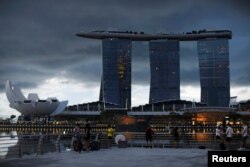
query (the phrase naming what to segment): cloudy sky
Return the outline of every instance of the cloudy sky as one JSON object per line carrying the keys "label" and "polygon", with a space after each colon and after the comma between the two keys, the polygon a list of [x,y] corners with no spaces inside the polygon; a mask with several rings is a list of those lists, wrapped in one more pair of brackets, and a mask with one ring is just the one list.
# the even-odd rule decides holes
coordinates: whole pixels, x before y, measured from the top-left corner
{"label": "cloudy sky", "polygon": [[[10,108],[4,90],[6,80],[11,80],[13,84],[19,86],[23,91],[25,95],[32,92],[39,94],[40,98],[56,97],[60,100],[69,100],[69,104],[98,101],[102,65],[101,58],[101,41],[76,37],[74,34],[81,31],[104,30],[124,30],[143,31],[148,33],[171,32],[186,32],[194,30],[207,29],[211,30],[220,29],[227,29],[233,31],[233,38],[229,41],[230,53],[231,96],[238,96],[238,101],[250,99],[250,20],[250,3],[246,0],[175,0],[171,1],[165,0],[135,0],[131,1],[117,0],[98,0],[94,1],[76,0],[0,0],[0,115],[18,114]],[[148,103],[150,75],[148,48],[148,42],[133,42],[132,65],[132,106]],[[180,44],[181,50],[181,99],[200,101],[200,88],[198,67],[197,46],[196,42],[183,42]]]}

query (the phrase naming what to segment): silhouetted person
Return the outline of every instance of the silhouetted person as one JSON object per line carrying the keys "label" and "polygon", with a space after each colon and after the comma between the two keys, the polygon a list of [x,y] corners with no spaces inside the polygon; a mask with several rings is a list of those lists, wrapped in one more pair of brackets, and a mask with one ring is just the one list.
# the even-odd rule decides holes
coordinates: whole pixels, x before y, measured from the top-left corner
{"label": "silhouetted person", "polygon": [[90,131],[91,130],[90,121],[88,120],[86,120],[86,124],[84,128],[84,135],[85,147],[86,151],[89,151],[90,149],[90,144],[89,143],[91,134]]}
{"label": "silhouetted person", "polygon": [[172,131],[172,133],[175,143],[175,147],[177,147],[177,144],[179,140],[179,134],[178,127],[174,127]]}
{"label": "silhouetted person", "polygon": [[152,149],[152,144],[153,136],[154,132],[150,126],[148,126],[145,132],[146,140],[147,144],[147,148],[149,145],[148,145],[150,142],[150,146]]}
{"label": "silhouetted person", "polygon": [[77,123],[73,130],[74,136],[79,136],[80,134],[80,125]]}
{"label": "silhouetted person", "polygon": [[74,151],[78,151],[80,153],[82,149],[82,141],[80,133],[80,125],[78,124],[77,123],[73,130],[74,136],[73,143],[73,147]]}

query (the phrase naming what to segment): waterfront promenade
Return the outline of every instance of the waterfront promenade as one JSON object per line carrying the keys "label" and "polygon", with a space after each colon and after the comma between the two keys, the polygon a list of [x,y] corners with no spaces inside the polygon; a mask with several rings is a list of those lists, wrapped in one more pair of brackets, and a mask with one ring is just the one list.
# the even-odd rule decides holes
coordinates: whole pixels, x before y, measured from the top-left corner
{"label": "waterfront promenade", "polygon": [[134,167],[141,167],[139,166],[148,167],[161,167],[165,166],[184,167],[203,167],[207,166],[207,149],[195,149],[157,148],[118,148],[114,147],[111,149],[103,149],[96,151],[78,153],[71,151],[59,153],[48,153],[43,155],[33,156],[29,156],[21,158],[11,159],[0,159],[0,166],[9,167],[44,167],[42,166],[51,167],[77,167],[81,166],[98,167],[125,167],[129,166]]}

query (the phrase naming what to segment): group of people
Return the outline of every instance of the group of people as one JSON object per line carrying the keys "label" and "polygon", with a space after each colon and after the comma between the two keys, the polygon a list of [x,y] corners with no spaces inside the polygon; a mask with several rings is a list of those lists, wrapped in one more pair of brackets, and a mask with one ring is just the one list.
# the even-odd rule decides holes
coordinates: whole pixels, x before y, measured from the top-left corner
{"label": "group of people", "polygon": [[[233,133],[233,129],[230,123],[228,123],[226,128],[225,129],[222,125],[218,125],[215,132],[216,136],[216,140],[219,144],[221,150],[231,149],[231,144],[234,132]],[[248,127],[246,123],[243,123],[243,126],[241,132],[242,137],[240,146],[239,150],[241,150],[245,149],[246,145],[246,141],[247,141],[249,135],[248,132]]]}
{"label": "group of people", "polygon": [[[87,120],[86,121],[83,132],[81,131],[79,123],[78,125],[77,123],[73,131],[74,133],[74,141],[73,146],[75,150],[75,151],[79,151],[84,150],[88,151],[92,148],[90,148],[90,143],[91,129],[90,122],[91,121]],[[215,131],[216,139],[216,140],[219,144],[221,150],[230,149],[231,149],[231,144],[234,132],[232,127],[231,124],[227,124],[227,125],[226,129],[222,124],[218,125]],[[242,137],[240,146],[240,150],[241,150],[245,149],[247,140],[249,136],[248,127],[246,123],[243,123],[242,132],[241,130]],[[153,147],[152,143],[153,139],[154,132],[152,128],[148,126],[145,131],[145,134],[147,145],[146,147]],[[112,141],[114,136],[114,129],[110,126],[112,125],[108,125],[107,128],[107,135],[109,142],[109,147],[111,148]],[[178,127],[174,127],[171,132],[172,135],[175,143],[176,148],[179,138],[179,132]]]}
{"label": "group of people", "polygon": [[81,150],[84,150],[89,151],[90,149],[90,142],[89,144],[91,134],[91,130],[90,121],[88,120],[87,119],[84,127],[84,131],[82,132],[80,128],[80,124],[79,126],[78,122],[73,130],[74,136],[73,147],[75,151],[77,151],[81,152]]}
{"label": "group of people", "polygon": [[[150,126],[148,126],[145,131],[145,135],[147,144],[146,147],[151,147],[151,148],[153,147],[152,143],[154,132]],[[174,142],[175,147],[177,147],[177,145],[179,138],[179,132],[178,128],[179,129],[178,127],[174,127],[171,132],[172,136],[173,136]]]}
{"label": "group of people", "polygon": [[[77,151],[81,152],[81,150],[90,151],[91,149],[90,139],[91,137],[91,129],[90,122],[91,121],[87,120],[82,133],[79,123],[78,125],[77,123],[74,129],[73,128],[74,136],[73,147],[75,151]],[[107,127],[107,135],[109,143],[109,148],[111,148],[112,143],[114,135],[114,130],[111,126],[110,123]]]}
{"label": "group of people", "polygon": [[[234,132],[232,127],[230,123],[228,123],[226,128],[224,128],[222,124],[218,126],[217,127],[215,132],[216,134],[216,140],[219,144],[221,150],[231,149],[231,144]],[[240,146],[239,150],[243,150],[246,148],[247,142],[249,135],[248,127],[246,123],[243,123],[243,126],[241,132],[242,137]],[[154,132],[150,126],[148,126],[145,131],[145,134],[147,145],[146,147],[152,147],[152,143],[153,137]],[[179,138],[179,132],[178,127],[174,127],[171,132],[172,136],[173,136],[174,142],[175,147],[177,147],[178,142]]]}

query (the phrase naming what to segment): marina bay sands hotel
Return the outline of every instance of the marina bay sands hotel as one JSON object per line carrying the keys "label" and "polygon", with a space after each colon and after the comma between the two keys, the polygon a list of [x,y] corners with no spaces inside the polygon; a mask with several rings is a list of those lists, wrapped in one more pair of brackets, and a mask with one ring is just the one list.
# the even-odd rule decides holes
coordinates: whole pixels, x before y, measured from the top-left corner
{"label": "marina bay sands hotel", "polygon": [[96,39],[102,40],[102,60],[103,64],[101,88],[100,91],[100,101],[102,101],[118,105],[122,107],[131,107],[131,67],[132,41],[149,41],[149,46],[150,66],[151,72],[149,104],[171,100],[176,100],[180,99],[180,41],[197,41],[201,92],[201,102],[205,103],[209,106],[227,107],[229,105],[230,97],[230,84],[229,61],[229,44],[228,40],[232,38],[232,32],[227,30],[217,30],[215,31],[201,30],[184,33],[171,34],[147,34],[143,32],[137,32],[127,31],[123,32],[119,31],[103,31],[81,32],[75,35],[80,37]]}

